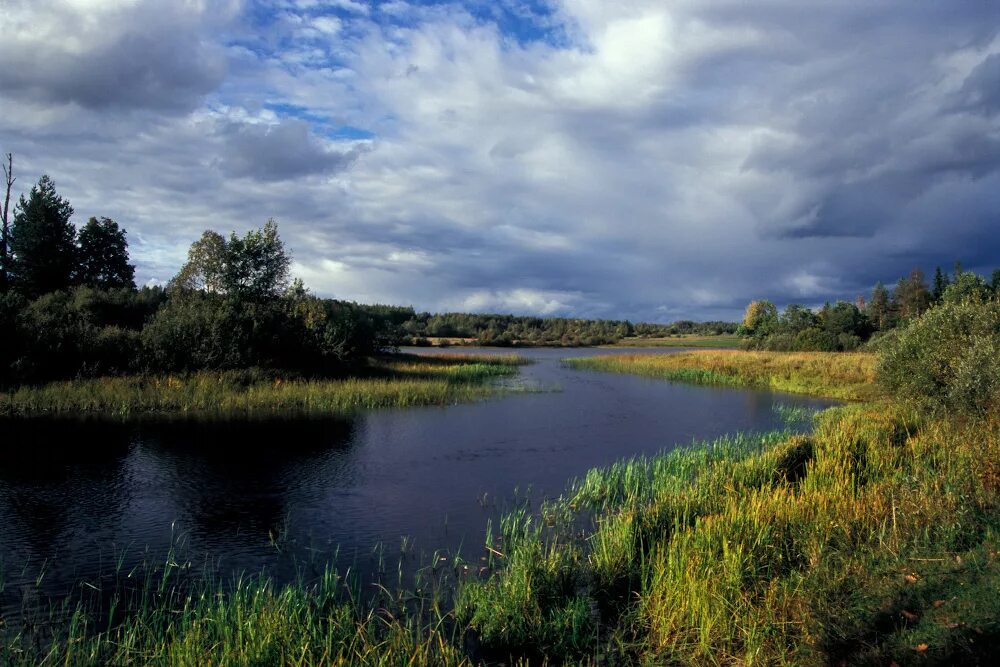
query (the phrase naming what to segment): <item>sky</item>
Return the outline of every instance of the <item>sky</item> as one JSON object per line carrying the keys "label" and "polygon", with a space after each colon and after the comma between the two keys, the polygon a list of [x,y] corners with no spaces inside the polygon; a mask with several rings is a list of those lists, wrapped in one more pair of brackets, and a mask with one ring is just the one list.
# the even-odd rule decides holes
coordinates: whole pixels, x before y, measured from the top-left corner
{"label": "sky", "polygon": [[14,153],[17,192],[47,173],[74,207],[78,226],[91,216],[110,216],[126,228],[139,283],[166,282],[177,272],[191,243],[206,229],[242,233],[274,218],[293,260],[292,271],[317,295],[436,311],[503,312],[667,322],[679,319],[737,319],[751,298],[814,304],[869,292],[875,281],[892,282],[913,268],[951,267],[955,260],[984,274],[1000,266],[1000,7],[994,0],[847,0],[820,3],[803,0],[471,0],[448,2],[325,0],[0,0],[0,151]]}

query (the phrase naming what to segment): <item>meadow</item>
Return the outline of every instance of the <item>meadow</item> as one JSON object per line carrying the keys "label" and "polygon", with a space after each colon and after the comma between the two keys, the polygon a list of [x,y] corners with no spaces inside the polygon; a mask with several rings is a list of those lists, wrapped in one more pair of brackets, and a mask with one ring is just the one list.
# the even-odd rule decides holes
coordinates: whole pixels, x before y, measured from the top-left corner
{"label": "meadow", "polygon": [[669,337],[635,337],[623,338],[619,341],[606,347],[658,347],[693,348],[736,348],[740,346],[741,339],[734,335],[710,335],[688,334],[677,334]]}
{"label": "meadow", "polygon": [[880,391],[875,383],[875,355],[867,353],[800,352],[792,353],[719,350],[685,352],[669,355],[637,354],[563,359],[564,363],[576,369],[635,374],[655,378],[701,384],[740,387],[806,394],[853,401],[875,399]]}
{"label": "meadow", "polygon": [[0,415],[21,416],[93,414],[123,417],[145,414],[175,414],[214,413],[223,414],[270,413],[347,414],[362,409],[448,404],[482,399],[501,391],[489,380],[516,375],[518,366],[527,362],[526,358],[507,355],[392,355],[372,360],[350,378],[306,378],[259,370],[213,372],[207,371],[169,375],[139,375],[70,380],[34,386],[28,385],[0,392]]}

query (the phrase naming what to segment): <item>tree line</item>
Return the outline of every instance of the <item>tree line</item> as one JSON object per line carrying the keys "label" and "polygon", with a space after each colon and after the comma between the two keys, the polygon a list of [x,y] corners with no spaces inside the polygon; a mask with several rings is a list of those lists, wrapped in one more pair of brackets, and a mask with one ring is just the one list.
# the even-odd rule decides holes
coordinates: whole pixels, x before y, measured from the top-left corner
{"label": "tree line", "polygon": [[826,303],[816,311],[799,304],[789,304],[780,314],[773,301],[755,300],[749,304],[737,332],[743,339],[744,346],[751,349],[802,351],[851,351],[871,343],[914,321],[933,307],[947,303],[955,304],[971,299],[988,300],[1000,294],[1000,269],[994,270],[988,279],[964,268],[957,262],[952,275],[937,266],[931,285],[920,269],[914,269],[907,276],[901,277],[891,289],[879,282],[874,287],[869,298],[858,296],[854,302],[840,301],[833,304]]}
{"label": "tree line", "polygon": [[503,346],[582,346],[611,344],[628,337],[663,337],[685,334],[715,335],[735,332],[737,323],[679,321],[672,324],[633,323],[627,320],[614,320],[521,316],[506,314],[431,313],[423,312],[414,314],[399,324],[403,337],[400,341],[406,344],[430,344],[428,338],[459,338],[473,341],[480,345]]}
{"label": "tree line", "polygon": [[7,181],[0,250],[0,384],[11,385],[97,375],[259,368],[327,375],[345,373],[367,356],[394,346],[400,314],[381,307],[368,308],[350,302],[317,298],[299,281],[289,280],[290,258],[272,221],[241,236],[234,233],[227,237],[210,230],[191,245],[186,263],[166,286],[136,288],[125,229],[109,218],[92,218],[78,231],[72,223],[73,207],[56,190],[53,180],[44,175],[27,195],[22,195],[8,218],[10,190],[14,182],[10,155],[4,166]]}

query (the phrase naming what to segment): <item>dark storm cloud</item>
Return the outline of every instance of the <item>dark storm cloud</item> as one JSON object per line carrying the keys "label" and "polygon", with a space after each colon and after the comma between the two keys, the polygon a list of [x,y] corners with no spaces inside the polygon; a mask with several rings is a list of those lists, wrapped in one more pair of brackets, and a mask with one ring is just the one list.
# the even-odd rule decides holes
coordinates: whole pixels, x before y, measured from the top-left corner
{"label": "dark storm cloud", "polygon": [[284,120],[278,124],[269,126],[257,125],[246,125],[231,129],[227,134],[222,164],[224,171],[231,176],[248,176],[256,179],[276,181],[340,171],[348,167],[365,149],[363,144],[342,150],[326,147],[311,133],[308,123],[298,120]]}
{"label": "dark storm cloud", "polygon": [[0,43],[0,88],[7,96],[39,104],[74,104],[90,109],[150,109],[180,111],[192,109],[204,95],[215,90],[226,76],[225,52],[209,32],[213,16],[194,4],[175,2],[144,2],[132,3],[37,0],[9,0],[3,11],[4,35]]}

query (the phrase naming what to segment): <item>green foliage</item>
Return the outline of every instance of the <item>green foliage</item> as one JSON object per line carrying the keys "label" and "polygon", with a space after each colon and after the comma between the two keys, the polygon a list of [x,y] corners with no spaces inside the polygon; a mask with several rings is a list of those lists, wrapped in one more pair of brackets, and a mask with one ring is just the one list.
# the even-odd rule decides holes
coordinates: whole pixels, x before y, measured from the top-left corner
{"label": "green foliage", "polygon": [[741,336],[761,340],[776,332],[779,323],[777,309],[770,300],[755,300],[748,305],[740,327],[737,332]]}
{"label": "green foliage", "polygon": [[916,401],[922,405],[962,412],[985,413],[996,404],[1000,387],[1000,302],[996,297],[984,298],[974,295],[961,301],[949,300],[947,293],[944,302],[912,322],[884,347],[877,369],[880,382],[901,398]]}
{"label": "green foliage", "polygon": [[972,272],[964,272],[956,275],[953,281],[943,291],[941,301],[948,303],[958,303],[970,299],[981,300],[986,299],[990,296],[992,291],[983,278]]}
{"label": "green foliage", "polygon": [[914,269],[908,276],[900,279],[893,293],[894,307],[902,320],[908,320],[917,317],[928,309],[931,303],[931,294],[926,284],[923,272],[919,269]]}
{"label": "green foliage", "polygon": [[262,229],[249,231],[242,238],[232,233],[228,240],[216,232],[208,230],[190,248],[187,262],[172,282],[176,288],[191,290],[203,290],[207,292],[232,296],[241,299],[257,300],[276,297],[287,287],[290,260],[278,235],[276,222],[269,220]]}
{"label": "green foliage", "polygon": [[6,368],[6,379],[17,381],[39,381],[74,375],[116,374],[135,369],[139,359],[138,332],[120,326],[114,322],[98,319],[90,308],[91,302],[89,289],[82,288],[68,292],[59,291],[46,294],[24,305],[16,315],[13,335],[8,340],[13,351]]}
{"label": "green foliage", "polygon": [[877,282],[872,292],[871,297],[867,305],[867,315],[876,331],[885,331],[896,326],[896,314],[889,291],[885,288],[881,282]]}
{"label": "green foliage", "polygon": [[76,276],[77,282],[90,287],[105,289],[135,288],[134,277],[134,266],[130,264],[125,231],[115,221],[105,217],[98,219],[92,216],[78,234],[79,254],[79,263]]}
{"label": "green foliage", "polygon": [[33,186],[27,198],[22,194],[16,208],[10,231],[10,250],[13,256],[12,271],[14,282],[24,294],[34,297],[53,291],[67,289],[71,284],[77,265],[76,231],[70,221],[73,209],[68,202],[57,194],[52,180],[47,176],[42,176],[37,185]]}

